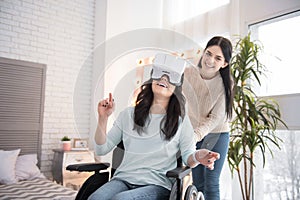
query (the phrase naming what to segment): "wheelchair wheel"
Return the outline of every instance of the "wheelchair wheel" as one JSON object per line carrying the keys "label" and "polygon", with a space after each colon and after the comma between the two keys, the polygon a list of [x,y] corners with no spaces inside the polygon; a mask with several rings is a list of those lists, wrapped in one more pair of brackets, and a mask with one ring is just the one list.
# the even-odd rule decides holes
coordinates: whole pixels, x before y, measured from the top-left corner
{"label": "wheelchair wheel", "polygon": [[171,190],[169,200],[176,200],[177,198],[177,186],[176,182],[175,182],[172,187]]}
{"label": "wheelchair wheel", "polygon": [[188,188],[187,188],[185,193],[184,200],[200,200],[200,197],[199,199],[197,188],[193,185],[189,185]]}

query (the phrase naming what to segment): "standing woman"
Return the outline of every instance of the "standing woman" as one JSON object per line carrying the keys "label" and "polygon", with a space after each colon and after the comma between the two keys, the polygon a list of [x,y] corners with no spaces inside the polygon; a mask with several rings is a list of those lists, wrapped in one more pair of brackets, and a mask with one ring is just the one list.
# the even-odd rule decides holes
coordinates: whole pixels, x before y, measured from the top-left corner
{"label": "standing woman", "polygon": [[200,59],[197,67],[188,67],[185,71],[185,80],[183,85],[183,89],[188,103],[188,113],[190,118],[196,135],[197,135],[198,141],[196,145],[197,149],[201,149],[205,148],[220,153],[220,159],[215,162],[214,170],[207,170],[205,166],[199,165],[192,170],[193,182],[199,191],[202,191],[206,200],[220,200],[219,178],[228,151],[229,139],[229,130],[230,132],[229,121],[232,117],[233,87],[233,82],[231,76],[229,63],[232,56],[232,45],[230,41],[224,37],[216,36],[209,40]]}

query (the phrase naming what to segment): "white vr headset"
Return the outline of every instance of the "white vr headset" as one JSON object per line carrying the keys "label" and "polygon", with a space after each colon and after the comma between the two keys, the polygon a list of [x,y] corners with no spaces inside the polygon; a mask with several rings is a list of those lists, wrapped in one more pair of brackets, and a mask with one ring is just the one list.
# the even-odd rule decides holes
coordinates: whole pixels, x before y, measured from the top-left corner
{"label": "white vr headset", "polygon": [[151,77],[153,79],[160,79],[163,75],[167,75],[169,79],[169,82],[174,85],[179,86],[182,84],[181,79],[185,68],[187,64],[187,62],[182,58],[175,56],[167,54],[161,53],[157,53],[159,54],[156,54],[154,59],[153,62],[153,69]]}

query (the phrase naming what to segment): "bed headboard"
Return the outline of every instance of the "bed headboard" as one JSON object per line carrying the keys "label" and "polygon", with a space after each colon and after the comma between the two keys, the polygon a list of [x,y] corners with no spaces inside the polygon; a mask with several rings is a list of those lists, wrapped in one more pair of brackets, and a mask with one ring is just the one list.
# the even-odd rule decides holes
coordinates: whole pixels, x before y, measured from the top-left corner
{"label": "bed headboard", "polygon": [[0,149],[9,150],[20,148],[22,152],[19,154],[38,153],[38,159],[40,162],[41,148],[41,144],[43,125],[44,97],[45,89],[46,65],[42,64],[5,58],[0,57]]}

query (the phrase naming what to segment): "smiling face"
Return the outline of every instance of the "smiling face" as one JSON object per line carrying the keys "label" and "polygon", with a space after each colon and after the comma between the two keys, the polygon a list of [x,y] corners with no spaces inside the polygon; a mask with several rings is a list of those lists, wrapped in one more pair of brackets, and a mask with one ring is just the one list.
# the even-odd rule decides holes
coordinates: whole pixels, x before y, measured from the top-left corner
{"label": "smiling face", "polygon": [[205,50],[201,60],[201,71],[203,72],[204,78],[211,78],[215,76],[221,68],[223,68],[227,66],[228,64],[225,60],[224,56],[220,47],[216,45],[208,47],[206,50]]}
{"label": "smiling face", "polygon": [[169,82],[168,77],[165,75],[164,75],[160,78],[162,79],[154,80],[153,79],[152,86],[152,90],[154,94],[154,97],[166,98],[170,98],[172,95],[174,91],[176,86],[175,86]]}

